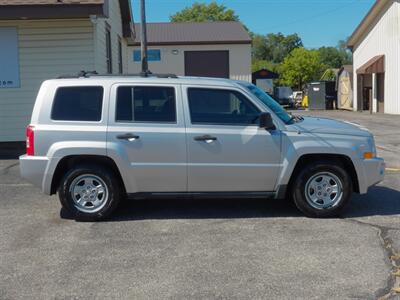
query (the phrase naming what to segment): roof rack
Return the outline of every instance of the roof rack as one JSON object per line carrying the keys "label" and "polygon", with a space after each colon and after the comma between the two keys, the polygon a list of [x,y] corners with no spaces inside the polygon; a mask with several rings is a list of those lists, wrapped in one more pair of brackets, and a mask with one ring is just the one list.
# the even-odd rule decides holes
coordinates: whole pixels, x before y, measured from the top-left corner
{"label": "roof rack", "polygon": [[62,75],[57,77],[57,79],[64,79],[81,78],[100,77],[148,77],[167,78],[178,78],[178,76],[174,74],[160,74],[148,72],[144,73],[126,74],[99,74],[95,71],[81,71],[75,75]]}

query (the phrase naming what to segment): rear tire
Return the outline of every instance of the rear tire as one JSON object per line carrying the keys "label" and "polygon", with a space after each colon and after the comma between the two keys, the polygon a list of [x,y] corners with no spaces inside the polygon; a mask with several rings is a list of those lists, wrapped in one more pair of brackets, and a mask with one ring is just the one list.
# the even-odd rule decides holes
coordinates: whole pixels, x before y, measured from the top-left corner
{"label": "rear tire", "polygon": [[117,176],[113,172],[106,168],[100,166],[88,165],[80,165],[74,167],[67,172],[62,180],[58,190],[59,198],[62,206],[70,212],[75,220],[80,221],[98,221],[107,218],[117,207],[122,196],[122,188]]}
{"label": "rear tire", "polygon": [[351,178],[342,165],[337,163],[333,163],[328,161],[319,161],[305,166],[301,170],[297,175],[292,186],[291,193],[295,204],[299,210],[303,212],[306,216],[319,218],[328,217],[334,217],[339,215],[343,210],[350,200],[353,190]]}

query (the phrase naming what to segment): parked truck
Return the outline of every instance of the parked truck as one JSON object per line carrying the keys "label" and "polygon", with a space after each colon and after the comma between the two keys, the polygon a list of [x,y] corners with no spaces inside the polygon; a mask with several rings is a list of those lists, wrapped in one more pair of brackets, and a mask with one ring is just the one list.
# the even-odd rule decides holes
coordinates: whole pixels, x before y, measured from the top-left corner
{"label": "parked truck", "polygon": [[293,107],[293,103],[294,103],[292,98],[293,92],[291,87],[283,86],[279,86],[281,87],[275,87],[274,90],[274,97],[275,99],[280,105],[288,107]]}

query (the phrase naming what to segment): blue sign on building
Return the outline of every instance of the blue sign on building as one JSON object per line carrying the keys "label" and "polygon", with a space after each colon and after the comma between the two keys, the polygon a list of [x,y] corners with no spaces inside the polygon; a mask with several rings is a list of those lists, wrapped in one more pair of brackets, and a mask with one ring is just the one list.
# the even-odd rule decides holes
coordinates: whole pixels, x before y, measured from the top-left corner
{"label": "blue sign on building", "polygon": [[[148,49],[147,52],[148,61],[150,62],[153,61],[161,61],[161,53],[160,49]],[[141,60],[141,51],[139,50],[134,50],[133,53],[133,58],[134,62],[140,62]]]}

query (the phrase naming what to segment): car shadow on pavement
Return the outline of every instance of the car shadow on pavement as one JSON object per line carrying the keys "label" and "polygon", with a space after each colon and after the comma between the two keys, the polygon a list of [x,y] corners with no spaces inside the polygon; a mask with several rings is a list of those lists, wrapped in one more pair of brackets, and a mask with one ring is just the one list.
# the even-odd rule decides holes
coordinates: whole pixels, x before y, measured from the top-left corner
{"label": "car shadow on pavement", "polygon": [[[180,198],[178,199],[152,199],[126,200],[122,201],[117,209],[106,221],[110,222],[117,221],[152,220],[153,219],[212,219],[245,218],[287,217],[295,217],[302,216],[293,203],[287,200],[249,199],[194,199],[190,198],[184,199]],[[61,210],[60,215],[63,219],[72,219],[66,211]]]}
{"label": "car shadow on pavement", "polygon": [[241,218],[254,218],[277,217],[292,217],[301,216],[301,214],[291,202],[283,200],[263,199],[187,199],[156,199],[125,201],[114,214],[110,221],[137,219],[206,219]]}
{"label": "car shadow on pavement", "polygon": [[[108,221],[119,221],[153,219],[178,219],[239,218],[303,217],[303,215],[290,200],[259,199],[168,199],[157,200],[151,199],[146,200],[128,200],[123,202],[118,209]],[[382,215],[400,215],[400,191],[382,186],[375,186],[370,189],[368,194],[362,195],[354,194],[348,206],[341,217],[347,218]]]}
{"label": "car shadow on pavement", "polygon": [[[119,207],[106,222],[130,221],[140,220],[163,219],[218,219],[241,218],[272,218],[303,217],[303,215],[290,200],[257,199],[179,199],[155,199],[125,200],[120,203]],[[354,194],[352,199],[341,218],[348,218],[383,215],[400,215],[400,191],[381,186],[371,187],[369,194],[363,195]],[[60,216],[65,219],[72,219],[66,211],[61,209]]]}
{"label": "car shadow on pavement", "polygon": [[400,218],[400,190],[393,189],[383,186],[374,186],[369,189],[368,193],[364,195],[354,194],[352,200],[350,204],[347,208],[343,215],[346,218],[360,217],[375,216],[388,216],[392,215],[393,216],[398,215]]}

